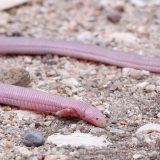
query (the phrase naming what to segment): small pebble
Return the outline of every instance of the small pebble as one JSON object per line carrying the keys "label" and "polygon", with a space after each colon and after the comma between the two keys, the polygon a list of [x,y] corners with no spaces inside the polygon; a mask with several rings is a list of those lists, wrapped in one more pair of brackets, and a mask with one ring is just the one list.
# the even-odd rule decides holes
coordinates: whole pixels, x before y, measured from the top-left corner
{"label": "small pebble", "polygon": [[137,154],[139,153],[133,155],[133,159],[137,159],[135,160],[140,159],[144,158],[145,157],[141,154]]}
{"label": "small pebble", "polygon": [[146,133],[155,132],[159,132],[160,134],[160,125],[159,124],[150,123],[146,124],[138,129],[136,132],[137,137],[139,134]]}
{"label": "small pebble", "polygon": [[43,123],[45,124],[44,125],[48,127],[51,125],[52,121],[47,121]]}
{"label": "small pebble", "polygon": [[32,64],[32,60],[31,57],[25,57],[24,60],[24,62],[28,64]]}
{"label": "small pebble", "polygon": [[144,89],[149,83],[147,82],[142,82],[140,83],[139,83],[135,86],[138,88]]}
{"label": "small pebble", "polygon": [[159,143],[160,139],[160,126],[159,124],[149,123],[141,127],[137,130],[135,134],[136,134],[136,136],[140,143],[142,143],[145,147],[147,143],[150,147],[155,148],[156,146],[160,147],[160,146],[157,145],[160,145]]}
{"label": "small pebble", "polygon": [[158,152],[156,151],[152,151],[154,152],[149,153],[150,160],[156,160],[158,157]]}
{"label": "small pebble", "polygon": [[107,19],[111,22],[114,23],[118,23],[120,21],[121,17],[121,13],[117,11],[112,11],[107,15]]}
{"label": "small pebble", "polygon": [[104,110],[104,115],[108,118],[112,117],[111,116],[111,111],[110,111],[107,109]]}
{"label": "small pebble", "polygon": [[152,92],[156,90],[156,86],[154,85],[150,85],[152,84],[148,85],[145,87],[145,91],[148,92]]}
{"label": "small pebble", "polygon": [[123,134],[126,132],[120,129],[115,128],[111,128],[110,131],[110,133],[115,134],[120,134],[118,135]]}
{"label": "small pebble", "polygon": [[89,42],[93,40],[94,38],[93,34],[91,32],[85,31],[87,32],[83,32],[78,35],[77,38],[79,41],[88,42],[89,40]]}
{"label": "small pebble", "polygon": [[72,124],[70,127],[70,129],[72,132],[76,130],[77,126],[76,124]]}
{"label": "small pebble", "polygon": [[123,43],[127,45],[127,44],[130,45],[135,45],[140,42],[140,40],[135,34],[128,32],[121,32],[115,31],[117,32],[114,32],[109,35],[109,39],[118,43],[122,43],[123,45]]}
{"label": "small pebble", "polygon": [[62,80],[62,83],[67,86],[72,87],[76,87],[80,85],[78,81],[74,78],[70,78]]}
{"label": "small pebble", "polygon": [[115,82],[110,86],[110,90],[113,91],[117,90],[121,90],[123,86],[122,87],[122,83],[118,80],[117,81],[113,81]]}
{"label": "small pebble", "polygon": [[95,127],[91,129],[90,132],[92,134],[100,135],[105,134],[106,134],[106,130],[102,128],[95,128]]}
{"label": "small pebble", "polygon": [[29,147],[33,146],[37,147],[43,145],[45,141],[44,137],[43,137],[42,133],[35,129],[28,129],[25,133],[22,141],[24,145],[28,146]]}
{"label": "small pebble", "polygon": [[131,68],[123,68],[122,71],[124,76],[126,77],[127,76],[131,76],[133,78],[138,80],[144,77],[144,76],[148,76],[151,74],[147,71],[143,70],[138,70]]}
{"label": "small pebble", "polygon": [[137,31],[138,33],[147,37],[149,37],[149,32],[147,32],[147,30],[146,26],[139,26],[137,29]]}

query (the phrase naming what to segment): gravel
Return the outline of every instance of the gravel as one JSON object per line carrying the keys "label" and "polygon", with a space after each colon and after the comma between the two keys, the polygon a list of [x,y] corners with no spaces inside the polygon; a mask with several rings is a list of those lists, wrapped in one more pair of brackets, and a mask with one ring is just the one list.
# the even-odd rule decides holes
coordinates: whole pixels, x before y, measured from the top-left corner
{"label": "gravel", "polygon": [[[21,111],[16,108],[5,105],[1,105],[0,110],[0,159],[4,160],[13,159],[18,160],[29,159],[33,160],[62,159],[86,160],[97,159],[103,160],[108,159],[122,159],[126,160],[135,159],[157,159],[160,157],[159,132],[150,132],[144,133],[137,137],[137,130],[141,127],[147,124],[155,124],[159,125],[160,118],[160,79],[159,74],[152,73],[145,71],[140,71],[132,69],[119,68],[111,65],[107,65],[66,57],[50,56],[4,56],[0,57],[1,69],[17,68],[24,69],[30,74],[30,82],[26,87],[42,90],[64,96],[71,97],[85,101],[100,109],[104,113],[108,114],[108,122],[105,128],[99,129],[79,119],[70,118],[66,119],[58,118],[50,114],[46,115],[41,113]],[[43,37],[50,39],[78,40],[84,43],[95,44],[105,46],[130,53],[130,52],[153,57],[159,57],[160,50],[159,46],[160,38],[160,16],[159,4],[155,0],[127,1],[123,0],[119,1],[105,0],[72,0],[68,1],[64,0],[44,0],[32,0],[32,2],[5,11],[1,11],[0,32],[1,36]],[[99,146],[88,147],[84,145],[78,146],[65,145],[60,147],[55,144],[49,143],[45,143],[38,147],[26,147],[22,142],[23,132],[30,128],[34,128],[40,132],[46,139],[50,136],[59,134],[64,135],[71,135],[77,132],[97,137],[103,137],[112,144],[99,149]],[[115,23],[107,19],[108,15],[115,10],[118,5],[125,9],[120,14],[120,19]],[[0,71],[0,79],[5,76]],[[6,82],[16,83],[11,81],[5,81]],[[19,77],[16,72],[15,77]],[[8,70],[4,72],[9,74]],[[25,81],[21,77],[20,80]],[[40,134],[32,134],[35,136]],[[16,82],[19,79],[15,78]]]}

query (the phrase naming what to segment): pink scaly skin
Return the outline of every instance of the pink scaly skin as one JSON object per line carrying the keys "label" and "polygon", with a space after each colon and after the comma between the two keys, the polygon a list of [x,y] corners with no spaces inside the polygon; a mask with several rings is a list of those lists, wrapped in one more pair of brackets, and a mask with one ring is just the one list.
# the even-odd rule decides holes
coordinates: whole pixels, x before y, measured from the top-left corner
{"label": "pink scaly skin", "polygon": [[[68,42],[60,40],[48,40],[44,39],[24,38],[17,38],[0,38],[0,55],[13,55],[18,54],[25,55],[23,54],[30,55],[36,55],[55,54],[63,56],[68,56],[72,57],[86,60],[90,60],[107,64],[115,65],[121,67],[128,67],[138,69],[142,69],[154,72],[160,73],[160,59],[141,56],[133,54],[129,54],[113,50],[98,46],[91,45],[87,45],[77,42]],[[22,109],[27,109],[40,111],[47,112],[56,112],[56,115],[63,117],[70,116],[74,116],[78,117],[99,127],[104,127],[106,123],[105,116],[97,109],[83,102],[72,99],[62,97],[44,92],[5,84],[0,84],[0,103],[16,106],[18,106]]]}
{"label": "pink scaly skin", "polygon": [[104,115],[97,109],[83,102],[69,98],[63,97],[49,93],[41,91],[25,88],[12,85],[4,84],[0,84],[0,103],[18,107],[21,109],[33,110],[43,112],[55,112],[57,116],[61,117],[65,117],[69,116],[78,117],[96,126],[100,127],[104,127],[106,123],[106,120]]}
{"label": "pink scaly skin", "polygon": [[160,59],[158,58],[154,58],[142,56],[134,54],[132,54],[116,51],[103,47],[91,45],[83,44],[79,42],[69,42],[61,40],[52,40],[42,39],[26,38],[12,37],[14,38],[8,37],[10,38],[0,38],[0,55],[13,55],[17,54],[24,55],[37,55],[56,54],[62,56],[67,56],[81,59],[94,61],[103,63],[108,64],[115,65],[121,67],[126,67],[144,70],[147,70],[152,72],[156,72],[160,73]]}

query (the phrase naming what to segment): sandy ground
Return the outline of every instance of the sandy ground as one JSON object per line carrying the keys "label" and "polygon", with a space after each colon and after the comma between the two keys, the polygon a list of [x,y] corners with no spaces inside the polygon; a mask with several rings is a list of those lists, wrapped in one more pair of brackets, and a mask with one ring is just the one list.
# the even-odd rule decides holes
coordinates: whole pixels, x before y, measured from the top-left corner
{"label": "sandy ground", "polygon": [[[26,70],[30,73],[32,80],[29,87],[49,91],[52,93],[83,100],[93,105],[98,108],[105,114],[109,116],[107,126],[103,129],[97,128],[78,119],[61,119],[50,115],[46,115],[24,112],[20,112],[15,108],[4,106],[0,108],[0,159],[5,160],[13,159],[18,160],[28,159],[35,160],[44,160],[59,159],[66,159],[99,160],[112,159],[116,160],[135,159],[158,159],[160,156],[160,132],[155,130],[155,132],[145,134],[143,138],[136,135],[137,129],[146,124],[151,123],[159,124],[160,120],[160,75],[144,71],[140,71],[131,69],[123,68],[96,63],[78,60],[66,57],[48,56],[14,56],[0,57],[1,68],[13,68],[18,67]],[[88,0],[84,1],[76,0],[45,0],[41,1],[36,0],[30,3],[0,13],[0,36],[9,36],[40,37],[52,39],[78,40],[85,43],[96,44],[127,52],[134,52],[138,54],[149,56],[160,57],[160,3],[157,1],[134,1]],[[50,144],[46,143],[39,147],[26,147],[21,141],[25,130],[29,128],[35,128],[41,132],[46,139],[51,135],[57,133],[66,134],[70,134],[75,132],[88,133],[95,136],[104,136],[111,144],[106,147],[95,147],[80,146],[76,147],[67,144],[61,147],[54,144]],[[117,10],[121,11],[117,15]]]}

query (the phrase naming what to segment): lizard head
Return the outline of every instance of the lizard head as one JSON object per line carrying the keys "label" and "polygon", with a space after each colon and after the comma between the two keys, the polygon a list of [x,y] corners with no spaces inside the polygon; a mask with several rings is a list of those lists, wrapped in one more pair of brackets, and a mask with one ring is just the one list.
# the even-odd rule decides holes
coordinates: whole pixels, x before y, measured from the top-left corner
{"label": "lizard head", "polygon": [[87,108],[86,108],[83,119],[88,122],[93,124],[98,127],[105,127],[106,123],[106,118],[105,117],[101,112],[101,111],[94,107],[89,107]]}

